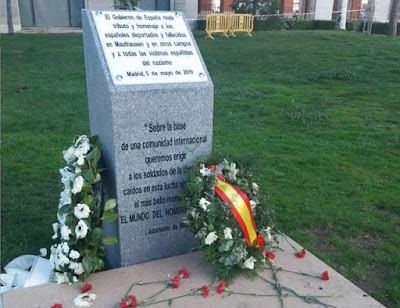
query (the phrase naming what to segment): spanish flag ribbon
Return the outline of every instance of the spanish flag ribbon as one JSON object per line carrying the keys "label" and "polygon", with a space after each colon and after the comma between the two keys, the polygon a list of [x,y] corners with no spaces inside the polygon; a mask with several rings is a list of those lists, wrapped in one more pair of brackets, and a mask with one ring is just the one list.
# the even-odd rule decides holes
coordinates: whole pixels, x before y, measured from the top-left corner
{"label": "spanish flag ribbon", "polygon": [[215,192],[221,199],[224,203],[229,203],[230,209],[233,215],[239,224],[244,234],[245,239],[249,246],[252,246],[252,244],[257,238],[257,247],[263,247],[264,243],[263,239],[261,235],[257,236],[256,228],[251,208],[249,199],[245,193],[235,186],[230,184],[225,181],[222,175],[218,175],[220,176],[216,177],[217,184],[214,188]]}

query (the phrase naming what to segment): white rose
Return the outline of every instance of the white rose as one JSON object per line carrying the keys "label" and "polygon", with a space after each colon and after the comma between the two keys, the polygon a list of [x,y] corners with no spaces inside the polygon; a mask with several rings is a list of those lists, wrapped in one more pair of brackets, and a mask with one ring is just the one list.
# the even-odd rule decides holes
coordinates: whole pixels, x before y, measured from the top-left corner
{"label": "white rose", "polygon": [[84,156],[80,156],[79,158],[78,156],[77,165],[79,165],[80,166],[84,164],[84,159],[85,157]]}
{"label": "white rose", "polygon": [[232,236],[232,230],[230,228],[226,227],[223,232],[224,232],[224,238],[227,239],[233,239]]}
{"label": "white rose", "polygon": [[257,194],[257,193],[259,190],[259,186],[255,183],[253,181],[252,185],[253,193],[256,194]]}
{"label": "white rose", "polygon": [[82,136],[79,136],[75,143],[75,147],[78,146],[79,143],[87,143],[89,142],[89,138],[85,135],[80,135]]}
{"label": "white rose", "polygon": [[207,235],[207,236],[205,240],[205,244],[208,245],[210,245],[215,242],[218,238],[218,236],[215,231],[211,232]]}
{"label": "white rose", "polygon": [[70,204],[72,203],[71,194],[71,189],[69,187],[65,187],[65,188],[60,194],[60,199],[59,208],[66,204]]}
{"label": "white rose", "polygon": [[209,176],[211,174],[211,170],[207,168],[206,168],[204,164],[201,165],[200,173],[204,176]]}
{"label": "white rose", "polygon": [[56,239],[58,236],[58,230],[59,224],[57,223],[53,223],[52,225],[54,233],[54,236],[53,234],[52,239]]}
{"label": "white rose", "polygon": [[82,149],[78,148],[77,150],[76,148],[75,154],[77,158],[77,162],[75,164],[79,165],[79,166],[84,164],[84,160],[85,156],[82,151]]}
{"label": "white rose", "polygon": [[84,203],[79,203],[75,206],[74,211],[74,215],[79,219],[85,218],[89,217],[90,212],[90,208]]}
{"label": "white rose", "polygon": [[74,162],[76,158],[75,153],[75,148],[73,147],[69,147],[68,150],[64,151],[63,152],[63,156],[64,160],[68,163]]}
{"label": "white rose", "polygon": [[57,214],[57,217],[59,221],[60,224],[63,225],[65,224],[65,219],[66,221],[67,214],[62,214],[61,216],[58,212]]}
{"label": "white rose", "polygon": [[244,261],[245,268],[254,269],[254,266],[256,259],[253,258],[255,257],[250,256],[252,257],[250,257]]}
{"label": "white rose", "polygon": [[268,241],[270,242],[272,240],[271,231],[271,227],[266,227],[268,228],[264,230],[266,234],[267,240]]}
{"label": "white rose", "polygon": [[256,207],[257,203],[255,201],[251,200],[250,201],[250,205],[252,210]]}
{"label": "white rose", "polygon": [[236,169],[236,165],[235,163],[231,163],[229,167],[227,169],[229,170],[228,175],[227,175],[229,179],[233,181],[236,180],[236,174],[237,176],[238,169]]}
{"label": "white rose", "polygon": [[69,281],[68,276],[67,278],[67,273],[63,273],[55,272],[55,274],[57,281],[58,284],[63,283],[68,283]]}
{"label": "white rose", "polygon": [[78,259],[80,256],[79,252],[75,250],[71,250],[69,254],[69,257],[72,259]]}
{"label": "white rose", "polygon": [[77,268],[78,264],[78,262],[70,261],[69,268],[69,269],[74,270]]}
{"label": "white rose", "polygon": [[210,202],[203,197],[203,198],[200,199],[199,204],[202,209],[206,211],[207,211],[207,206],[212,203]]}
{"label": "white rose", "polygon": [[75,173],[74,173],[70,171],[68,166],[65,167],[59,170],[59,171],[62,176],[61,181],[65,186],[69,186],[69,184],[73,179],[75,177]]}
{"label": "white rose", "polygon": [[57,268],[55,269],[59,270],[58,261],[57,245],[55,244],[56,245],[52,245],[50,249],[50,256],[49,260],[53,268]]}
{"label": "white rose", "polygon": [[42,257],[46,257],[47,253],[47,249],[45,248],[41,248],[39,252],[40,252],[40,256]]}
{"label": "white rose", "polygon": [[73,301],[75,306],[80,307],[90,307],[93,305],[93,301],[98,297],[95,294],[91,293],[85,293],[77,296]]}
{"label": "white rose", "polygon": [[77,275],[81,275],[84,271],[82,264],[83,263],[78,263],[74,270],[74,273]]}
{"label": "white rose", "polygon": [[61,238],[65,240],[69,240],[70,238],[70,234],[72,234],[72,233],[71,229],[67,226],[66,225],[62,225],[60,229]]}
{"label": "white rose", "polygon": [[[91,145],[87,142],[85,142],[80,145],[79,146],[77,150],[78,150],[84,155],[85,155],[89,152]],[[76,154],[76,151],[75,152]]]}
{"label": "white rose", "polygon": [[79,221],[75,229],[75,231],[77,239],[81,238],[85,238],[87,234],[88,230],[88,228],[86,224],[83,220],[79,220]]}
{"label": "white rose", "polygon": [[65,265],[70,263],[70,261],[65,255],[61,254],[59,254],[58,257],[58,262],[60,266],[65,266]]}
{"label": "white rose", "polygon": [[73,187],[71,192],[74,194],[81,192],[84,182],[84,180],[82,176],[79,176],[75,178],[73,182]]}
{"label": "white rose", "polygon": [[60,245],[61,247],[61,249],[64,254],[68,254],[70,250],[70,249],[67,243],[65,242],[64,242]]}

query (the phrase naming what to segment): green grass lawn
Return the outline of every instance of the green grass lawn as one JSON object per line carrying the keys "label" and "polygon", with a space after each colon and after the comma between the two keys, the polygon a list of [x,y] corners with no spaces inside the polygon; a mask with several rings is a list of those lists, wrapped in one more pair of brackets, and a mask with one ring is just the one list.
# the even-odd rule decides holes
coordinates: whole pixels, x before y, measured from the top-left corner
{"label": "green grass lawn", "polygon": [[[269,198],[270,205],[275,209],[280,229],[388,307],[400,307],[400,149],[400,39],[337,31],[284,31],[280,32],[255,32],[253,39],[239,34],[237,38],[204,40],[205,32],[194,33],[215,86],[213,151],[251,163],[255,178]],[[2,161],[1,254],[2,266],[21,254],[38,254],[39,248],[51,246],[52,224],[55,220],[61,184],[58,169],[64,165],[61,153],[77,134],[89,134],[89,128],[82,35],[39,35],[2,36]]]}

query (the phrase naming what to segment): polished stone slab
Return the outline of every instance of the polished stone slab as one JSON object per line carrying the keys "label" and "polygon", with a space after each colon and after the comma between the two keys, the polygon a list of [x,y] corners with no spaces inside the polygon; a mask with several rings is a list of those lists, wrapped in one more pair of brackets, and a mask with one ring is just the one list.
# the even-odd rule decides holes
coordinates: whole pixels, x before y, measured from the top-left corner
{"label": "polished stone slab", "polygon": [[[191,275],[189,279],[182,279],[180,287],[173,290],[169,289],[158,297],[157,300],[178,296],[187,293],[204,285],[209,285],[212,281],[211,269],[201,264],[199,252],[169,258],[103,272],[92,275],[87,281],[93,285],[93,291],[98,297],[92,307],[114,307],[125,294],[133,282],[163,280],[175,276],[179,268],[187,268]],[[278,277],[282,285],[291,288],[301,295],[314,295],[327,304],[342,308],[352,308],[356,307],[371,308],[385,307],[313,255],[308,251],[304,259],[299,259],[294,256],[292,248],[283,240],[280,244],[281,250],[277,250],[274,264],[287,270],[299,271],[317,275],[325,271],[329,272],[330,279],[326,281],[319,279],[297,275],[292,273],[279,272]],[[32,308],[49,307],[56,302],[62,303],[64,308],[74,307],[73,300],[79,293],[78,286],[68,285],[46,284],[46,285],[8,292],[3,294],[4,307],[28,307]],[[196,296],[185,297],[173,301],[172,306],[176,308],[199,307],[215,308],[224,307],[253,308],[262,307],[277,308],[281,306],[277,297],[259,297],[239,295],[223,296],[216,292],[217,284],[213,284],[208,297]],[[230,289],[237,292],[248,292],[260,294],[277,294],[275,289],[260,279],[249,280],[245,277],[239,277],[229,285]],[[164,284],[152,284],[144,286],[135,286],[130,293],[136,296],[140,301],[162,289]],[[293,296],[288,296],[283,299],[285,307],[295,308],[310,307],[322,307],[317,305],[307,304],[302,300]],[[260,273],[264,277],[271,280],[271,274],[268,270]],[[168,303],[164,302],[149,307],[168,307]],[[292,242],[295,246],[301,248],[296,243]]]}
{"label": "polished stone slab", "polygon": [[[136,12],[107,12],[82,10],[82,17],[87,87],[91,135],[98,135],[102,148],[102,161],[106,170],[103,177],[105,197],[117,199],[118,221],[104,223],[105,236],[118,236],[118,245],[106,245],[108,262],[113,268],[146,262],[185,253],[198,244],[181,220],[186,211],[180,204],[180,193],[186,182],[184,168],[193,165],[196,158],[210,155],[212,143],[213,103],[213,84],[196,43],[181,13],[166,13],[144,11]],[[127,18],[133,18],[128,23]]]}

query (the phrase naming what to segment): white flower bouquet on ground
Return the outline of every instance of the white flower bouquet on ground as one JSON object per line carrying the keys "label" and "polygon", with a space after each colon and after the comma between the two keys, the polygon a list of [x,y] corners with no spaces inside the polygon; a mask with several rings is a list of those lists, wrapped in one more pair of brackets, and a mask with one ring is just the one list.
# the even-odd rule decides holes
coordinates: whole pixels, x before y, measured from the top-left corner
{"label": "white flower bouquet on ground", "polygon": [[99,185],[101,178],[100,174],[103,169],[97,168],[101,155],[100,151],[101,146],[96,136],[89,138],[84,135],[75,139],[72,146],[62,153],[67,164],[64,168],[60,169],[61,179],[64,189],[61,193],[57,216],[58,221],[53,224],[54,234],[52,238],[59,241],[50,247],[50,261],[55,271],[55,275],[58,283],[68,282],[77,283],[79,279],[85,280],[90,274],[103,268],[105,252],[103,244],[115,244],[118,240],[114,237],[102,238],[103,232],[101,225],[102,220],[107,221],[114,221],[118,216],[114,211],[116,200],[111,198],[102,206],[100,198],[95,192],[95,185]]}

